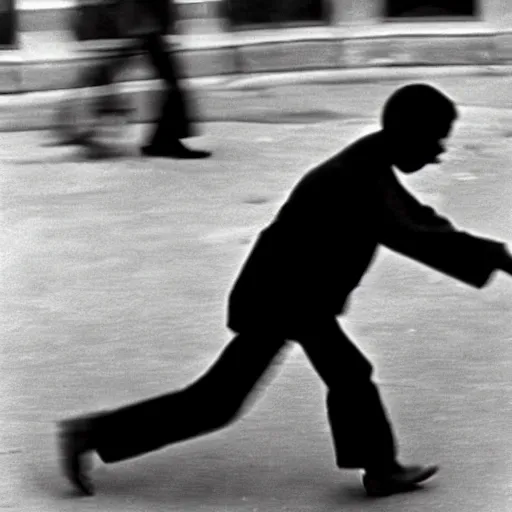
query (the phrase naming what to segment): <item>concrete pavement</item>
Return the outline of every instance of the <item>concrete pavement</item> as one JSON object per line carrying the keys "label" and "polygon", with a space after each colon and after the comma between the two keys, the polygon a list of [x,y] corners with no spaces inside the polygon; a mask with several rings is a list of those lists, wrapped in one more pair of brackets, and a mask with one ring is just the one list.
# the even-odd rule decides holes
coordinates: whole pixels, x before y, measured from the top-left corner
{"label": "concrete pavement", "polygon": [[[240,91],[222,98],[224,115],[200,125],[203,134],[189,144],[214,149],[214,158],[199,162],[140,159],[135,150],[148,126],[131,125],[121,138],[125,157],[107,162],[83,162],[73,149],[47,147],[48,133],[3,133],[0,141],[2,224],[2,310],[0,497],[3,507],[18,512],[143,511],[389,511],[506,512],[512,508],[512,439],[510,435],[512,383],[511,281],[500,275],[480,293],[383,250],[356,295],[344,324],[377,367],[377,378],[396,424],[404,460],[440,462],[441,476],[422,491],[379,500],[365,499],[356,473],[335,470],[325,415],[322,387],[302,352],[294,346],[254,406],[238,423],[219,433],[136,460],[95,470],[98,497],[77,500],[59,475],[54,445],[54,421],[70,414],[118,405],[182,386],[203,371],[230,336],[224,326],[225,295],[256,233],[268,222],[295,181],[312,165],[373,126],[379,106],[400,81],[383,83],[300,85]],[[443,78],[434,81],[461,104],[461,116],[443,164],[405,182],[423,199],[453,217],[458,225],[505,240],[512,240],[511,210],[512,108],[507,77]]]}

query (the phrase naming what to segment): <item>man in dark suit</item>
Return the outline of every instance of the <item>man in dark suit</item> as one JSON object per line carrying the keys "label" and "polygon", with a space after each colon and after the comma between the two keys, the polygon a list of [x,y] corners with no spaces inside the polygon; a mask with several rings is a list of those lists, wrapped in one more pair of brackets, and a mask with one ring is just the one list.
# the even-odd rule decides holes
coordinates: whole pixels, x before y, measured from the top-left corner
{"label": "man in dark suit", "polygon": [[[192,136],[192,131],[189,108],[189,101],[178,80],[182,77],[178,61],[172,53],[168,51],[165,36],[174,25],[174,15],[169,0],[104,0],[102,26],[111,38],[125,39],[127,43],[118,47],[112,55],[85,70],[78,80],[78,87],[98,87],[111,85],[120,69],[125,65],[127,60],[142,50],[149,56],[151,64],[165,84],[164,96],[156,126],[149,138],[148,144],[141,149],[143,155],[151,157],[165,157],[185,159],[205,158],[210,156],[211,152],[189,149],[180,140]],[[88,147],[96,154],[101,155],[101,142],[94,140],[94,127],[77,133],[72,121],[65,120],[71,117],[68,110],[62,108],[58,113],[58,122],[62,136],[62,143],[74,143]],[[97,117],[105,114],[124,114],[128,111],[126,106],[121,104],[114,94],[101,99],[93,106]],[[75,32],[82,32],[86,29],[76,29]]]}
{"label": "man in dark suit", "polygon": [[237,334],[209,370],[196,381],[184,389],[115,410],[68,420],[61,424],[61,443],[63,470],[72,483],[86,493],[92,491],[84,464],[86,453],[95,451],[107,463],[123,460],[226,426],[238,415],[248,396],[276,356],[292,339],[300,343],[327,388],[327,405],[338,467],[364,469],[363,484],[370,495],[384,495],[408,489],[436,474],[437,466],[405,466],[399,462],[393,430],[372,377],[372,365],[341,329],[335,318],[345,310],[346,300],[367,270],[380,244],[475,287],[483,287],[495,270],[500,269],[512,274],[512,257],[504,244],[459,231],[451,222],[419,202],[403,188],[392,170],[393,165],[404,173],[414,173],[426,165],[437,162],[457,114],[453,102],[432,86],[413,84],[397,90],[388,100],[383,111],[381,130],[361,138],[305,175],[295,187],[271,224],[261,233],[240,273],[229,298],[228,326]]}

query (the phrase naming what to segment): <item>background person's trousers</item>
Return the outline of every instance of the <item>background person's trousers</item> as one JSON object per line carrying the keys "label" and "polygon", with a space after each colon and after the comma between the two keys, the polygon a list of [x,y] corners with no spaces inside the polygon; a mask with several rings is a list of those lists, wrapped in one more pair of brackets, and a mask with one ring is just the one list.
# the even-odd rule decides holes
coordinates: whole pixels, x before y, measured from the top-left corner
{"label": "background person's trousers", "polygon": [[159,76],[165,83],[165,90],[158,120],[149,141],[150,145],[167,147],[168,143],[178,139],[186,138],[192,135],[189,107],[189,103],[186,97],[186,91],[181,88],[179,80],[183,75],[179,68],[179,62],[172,52],[168,52],[165,38],[157,33],[143,37],[143,47],[148,53],[152,64]]}
{"label": "background person's trousers", "polygon": [[192,135],[191,124],[185,92],[180,86],[179,80],[182,75],[179,68],[179,63],[172,52],[168,52],[166,40],[162,35],[156,33],[139,36],[129,41],[127,45],[119,48],[115,54],[88,68],[77,78],[77,87],[100,87],[112,85],[117,74],[127,61],[142,50],[148,54],[152,67],[156,70],[158,77],[164,81],[165,87],[157,121],[148,143],[165,147],[169,142],[188,137]]}
{"label": "background person's trousers", "polygon": [[[285,339],[243,334],[238,334],[227,346],[209,370],[196,381],[184,389],[101,414],[94,421],[94,446],[103,462],[110,463],[141,455],[168,445],[219,429],[235,419],[248,396],[274,359],[286,344]],[[327,406],[338,466],[345,468],[379,467],[394,463],[396,452],[394,437],[376,386],[371,380],[372,366],[339,327],[334,318],[302,330],[297,339],[328,389]]]}

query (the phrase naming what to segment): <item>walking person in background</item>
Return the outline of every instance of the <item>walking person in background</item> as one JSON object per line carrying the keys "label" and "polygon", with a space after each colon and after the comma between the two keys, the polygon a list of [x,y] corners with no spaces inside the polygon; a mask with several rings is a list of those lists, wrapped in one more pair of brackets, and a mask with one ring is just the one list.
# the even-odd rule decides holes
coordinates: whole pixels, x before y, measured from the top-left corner
{"label": "walking person in background", "polygon": [[438,466],[404,465],[400,459],[393,429],[373,378],[373,366],[343,330],[335,318],[346,311],[348,298],[368,269],[378,248],[382,245],[474,287],[484,287],[495,270],[502,270],[512,275],[512,257],[505,244],[462,231],[431,208],[422,204],[401,185],[393,168],[407,174],[415,173],[428,164],[437,163],[457,116],[455,104],[440,91],[426,84],[413,84],[397,90],[384,105],[381,129],[361,138],[307,173],[295,187],[271,224],[260,234],[239,275],[229,297],[228,326],[236,334],[214,364],[196,381],[179,390],[117,409],[66,420],[60,424],[61,457],[64,473],[73,485],[85,494],[93,494],[93,489],[88,476],[87,457],[95,451],[105,463],[113,463],[144,454],[225,427],[239,415],[251,392],[279,353],[293,340],[299,343],[327,388],[327,410],[338,468],[364,470],[363,483],[368,494],[378,496],[409,490],[433,476]]}
{"label": "walking person in background", "polygon": [[54,125],[57,145],[77,145],[87,150],[87,155],[92,158],[108,157],[117,154],[102,142],[98,136],[105,115],[127,117],[133,110],[116,89],[114,81],[116,70],[137,50],[134,41],[126,38],[127,34],[123,33],[121,19],[123,2],[128,0],[103,0],[91,2],[87,0],[78,0],[72,23],[71,29],[77,41],[102,40],[111,41],[108,53],[96,55],[97,60],[86,67],[80,68],[70,92],[59,106],[55,114]]}
{"label": "walking person in background", "polygon": [[[164,82],[164,98],[161,105],[159,117],[146,145],[141,148],[142,154],[146,156],[178,158],[188,159],[209,157],[211,152],[191,149],[182,144],[182,140],[193,135],[189,110],[189,102],[185,92],[181,87],[179,81],[182,75],[176,58],[168,49],[165,36],[174,25],[174,17],[169,0],[105,0],[108,4],[102,12],[107,13],[107,20],[101,20],[108,30],[114,33],[116,37],[127,41],[115,51],[113,56],[105,59],[85,72],[78,80],[84,86],[94,87],[112,85],[116,75],[130,57],[141,52],[147,53],[151,64]],[[111,95],[98,101],[95,106],[95,114],[99,116],[105,113],[115,114],[129,111],[126,106],[116,100],[116,96]],[[67,134],[69,141],[89,145],[95,131],[90,128],[77,134]]]}

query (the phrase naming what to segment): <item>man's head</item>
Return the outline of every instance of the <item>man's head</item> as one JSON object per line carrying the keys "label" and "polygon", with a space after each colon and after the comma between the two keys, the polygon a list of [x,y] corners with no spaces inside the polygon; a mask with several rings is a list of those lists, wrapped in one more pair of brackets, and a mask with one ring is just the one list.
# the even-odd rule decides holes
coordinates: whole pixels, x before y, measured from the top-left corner
{"label": "man's head", "polygon": [[444,147],[443,143],[450,133],[453,123],[457,117],[457,112],[454,102],[434,87],[426,84],[410,84],[399,89],[392,94],[385,104],[382,115],[382,128],[388,143],[393,164],[397,166],[403,173],[413,173],[430,163],[438,163],[437,156],[444,152]]}

